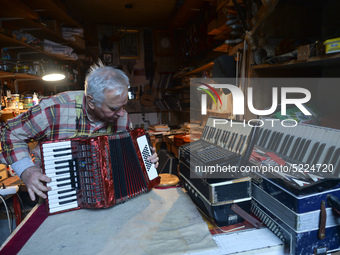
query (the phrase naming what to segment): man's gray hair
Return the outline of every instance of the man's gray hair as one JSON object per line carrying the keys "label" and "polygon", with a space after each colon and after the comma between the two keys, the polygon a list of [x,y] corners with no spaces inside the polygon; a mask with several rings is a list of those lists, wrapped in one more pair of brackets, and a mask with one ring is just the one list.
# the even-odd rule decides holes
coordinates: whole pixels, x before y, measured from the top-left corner
{"label": "man's gray hair", "polygon": [[98,63],[91,66],[85,80],[85,95],[90,95],[93,97],[93,101],[97,107],[101,107],[101,106],[105,99],[105,90],[116,90],[116,94],[120,95],[121,94],[128,91],[129,83],[129,79],[124,72],[120,70],[113,67],[109,67],[104,65],[101,60]]}

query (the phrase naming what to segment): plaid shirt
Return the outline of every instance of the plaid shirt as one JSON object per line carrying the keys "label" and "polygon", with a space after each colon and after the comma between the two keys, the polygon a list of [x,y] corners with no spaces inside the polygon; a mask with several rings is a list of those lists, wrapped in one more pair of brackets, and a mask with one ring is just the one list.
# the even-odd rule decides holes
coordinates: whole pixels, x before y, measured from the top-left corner
{"label": "plaid shirt", "polygon": [[[82,135],[93,135],[106,134],[109,129],[113,133],[119,131],[129,130],[130,124],[127,112],[123,117],[118,118],[114,123],[94,122],[90,121],[86,113],[84,91],[69,91],[41,100],[39,104],[31,108],[27,111],[12,119],[8,120],[6,124],[1,129],[1,143],[2,151],[0,154],[0,162],[11,165],[19,177],[25,169],[34,165],[30,157],[30,153],[27,142],[33,141],[60,140]],[[36,157],[35,163],[40,166],[40,151],[37,145],[35,153]]]}

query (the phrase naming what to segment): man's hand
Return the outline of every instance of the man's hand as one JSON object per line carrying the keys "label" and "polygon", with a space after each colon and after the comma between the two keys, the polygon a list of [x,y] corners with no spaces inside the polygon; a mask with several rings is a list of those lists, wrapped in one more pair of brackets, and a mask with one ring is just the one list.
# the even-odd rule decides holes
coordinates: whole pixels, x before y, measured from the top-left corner
{"label": "man's hand", "polygon": [[52,189],[50,187],[46,187],[42,182],[51,182],[51,179],[42,173],[42,171],[39,167],[33,166],[28,168],[21,174],[21,178],[24,182],[25,183],[28,190],[29,195],[32,201],[35,201],[36,198],[35,195],[36,194],[44,199],[48,198],[47,197],[45,193],[43,193]]}
{"label": "man's hand", "polygon": [[149,157],[146,159],[148,160],[155,164],[155,168],[157,168],[159,164],[158,160],[159,162],[159,160],[158,156],[156,152],[156,149],[153,147],[151,147],[152,152],[153,154]]}

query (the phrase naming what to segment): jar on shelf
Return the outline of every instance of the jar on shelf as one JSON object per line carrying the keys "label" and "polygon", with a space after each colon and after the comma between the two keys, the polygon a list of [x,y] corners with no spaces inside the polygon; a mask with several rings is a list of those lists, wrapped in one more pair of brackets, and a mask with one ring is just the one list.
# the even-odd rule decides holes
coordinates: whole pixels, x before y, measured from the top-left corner
{"label": "jar on shelf", "polygon": [[33,106],[33,104],[32,97],[25,97],[24,102],[24,106],[25,108],[29,108]]}
{"label": "jar on shelf", "polygon": [[18,94],[12,94],[11,97],[12,97],[12,101],[16,101],[19,102],[19,99],[20,95]]}

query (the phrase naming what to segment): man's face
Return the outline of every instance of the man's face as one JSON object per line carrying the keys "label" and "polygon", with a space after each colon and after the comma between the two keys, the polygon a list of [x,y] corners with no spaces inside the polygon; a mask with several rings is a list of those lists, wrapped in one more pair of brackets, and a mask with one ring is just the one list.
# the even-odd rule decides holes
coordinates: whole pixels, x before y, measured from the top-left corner
{"label": "man's face", "polygon": [[117,95],[115,90],[105,90],[105,97],[104,101],[101,106],[101,107],[94,106],[94,112],[95,118],[105,122],[111,122],[115,121],[118,117],[123,117],[125,112],[124,110],[128,100],[128,92],[127,90],[122,93]]}

